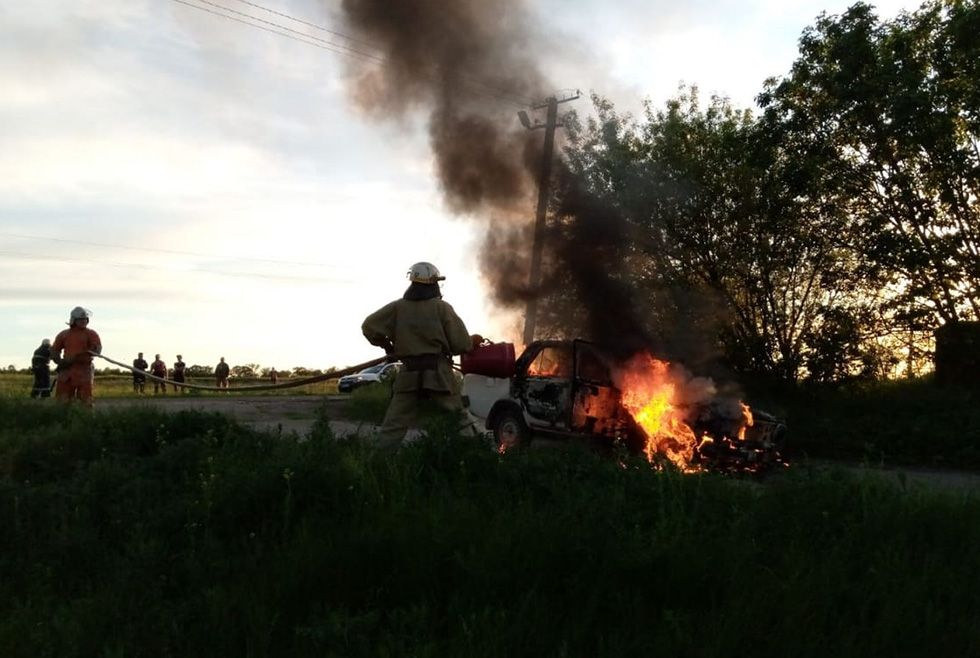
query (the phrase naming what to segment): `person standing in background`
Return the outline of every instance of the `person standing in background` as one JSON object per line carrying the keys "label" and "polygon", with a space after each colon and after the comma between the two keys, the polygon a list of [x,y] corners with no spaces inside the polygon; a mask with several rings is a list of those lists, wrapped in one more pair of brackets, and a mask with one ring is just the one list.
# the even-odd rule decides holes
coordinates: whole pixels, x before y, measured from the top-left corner
{"label": "person standing in background", "polygon": [[137,357],[133,362],[133,368],[142,372],[133,372],[133,392],[143,396],[145,391],[146,373],[149,365],[144,358],[142,352],[139,352]]}
{"label": "person standing in background", "polygon": [[[174,364],[172,374],[172,378],[174,382],[183,383],[185,382],[185,370],[186,364],[182,361],[182,357],[179,353],[177,356],[177,360]],[[175,392],[184,392],[184,387],[175,384],[174,387]]]}
{"label": "person standing in background", "polygon": [[[161,359],[159,354],[155,354],[155,360],[150,367],[150,373],[155,377],[166,379],[168,372],[166,365]],[[154,379],[154,392],[155,396],[159,391],[166,395],[166,383]]]}
{"label": "person standing in background", "polygon": [[32,373],[34,379],[31,394],[31,398],[45,398],[50,397],[51,388],[50,373],[50,340],[46,338],[41,341],[40,345],[34,352],[32,358]]}
{"label": "person standing in background", "polygon": [[230,373],[230,369],[224,357],[220,357],[220,362],[216,365],[214,373],[215,375],[217,387],[227,389],[228,387],[228,378]]}

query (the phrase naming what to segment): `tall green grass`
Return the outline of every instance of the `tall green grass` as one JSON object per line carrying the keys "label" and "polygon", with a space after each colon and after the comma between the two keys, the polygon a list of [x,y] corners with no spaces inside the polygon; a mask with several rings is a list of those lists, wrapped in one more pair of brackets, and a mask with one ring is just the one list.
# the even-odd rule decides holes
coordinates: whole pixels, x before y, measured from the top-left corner
{"label": "tall green grass", "polygon": [[845,386],[776,386],[754,391],[751,396],[751,404],[783,416],[789,428],[787,446],[792,458],[804,456],[861,461],[891,465],[909,465],[980,470],[980,391],[953,387],[938,387],[928,379],[862,383]]}
{"label": "tall green grass", "polygon": [[346,415],[352,420],[377,424],[381,424],[392,396],[392,390],[394,379],[390,377],[387,381],[358,388],[351,393],[350,400],[346,410]]}
{"label": "tall green grass", "polygon": [[334,440],[323,418],[305,439],[254,432],[217,415],[189,411],[169,415],[145,409],[107,413],[0,400],[0,656],[22,656],[629,656],[979,656],[980,500],[907,489],[838,474],[777,477],[766,483],[653,471],[644,463],[601,458],[584,451],[527,451],[501,455],[433,426],[427,439],[394,453],[377,452],[365,440]]}
{"label": "tall green grass", "polygon": [[[186,389],[182,392],[175,391],[172,385],[167,385],[166,395],[218,396],[237,395],[324,395],[337,393],[337,380],[326,380],[291,388],[267,390],[252,392],[240,387],[271,384],[267,378],[234,378],[227,392],[223,391],[204,391],[197,389]],[[117,398],[138,397],[132,386],[132,377],[128,375],[101,374],[96,372],[94,394],[96,398]],[[0,373],[0,398],[26,398],[30,396],[33,380],[32,375],[17,373]],[[186,382],[206,386],[214,386],[216,381],[212,378],[189,377]],[[144,397],[153,395],[153,381],[146,381]],[[279,384],[288,383],[289,378],[280,378]],[[51,382],[55,380],[54,374]]]}

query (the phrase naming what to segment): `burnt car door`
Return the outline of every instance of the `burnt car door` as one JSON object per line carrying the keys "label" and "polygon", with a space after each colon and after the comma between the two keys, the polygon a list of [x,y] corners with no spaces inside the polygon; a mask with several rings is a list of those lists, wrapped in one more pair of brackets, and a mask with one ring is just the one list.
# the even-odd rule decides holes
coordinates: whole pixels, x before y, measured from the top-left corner
{"label": "burnt car door", "polygon": [[620,402],[620,393],[613,383],[611,369],[611,360],[596,344],[577,339],[573,344],[574,369],[572,388],[572,400],[570,430],[578,433],[611,437],[622,436],[628,424],[627,415]]}
{"label": "burnt car door", "polygon": [[529,418],[529,426],[533,428],[547,428],[552,429],[567,428],[571,406],[573,360],[571,347],[568,343],[551,342],[537,345],[534,351],[521,357],[525,369],[519,383],[518,396]]}

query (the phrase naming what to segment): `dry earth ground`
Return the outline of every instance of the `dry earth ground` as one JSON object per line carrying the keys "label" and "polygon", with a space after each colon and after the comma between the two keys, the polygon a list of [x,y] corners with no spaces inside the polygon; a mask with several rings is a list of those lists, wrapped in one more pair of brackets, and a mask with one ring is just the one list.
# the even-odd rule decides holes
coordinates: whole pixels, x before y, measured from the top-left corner
{"label": "dry earth ground", "polygon": [[308,433],[321,406],[326,404],[332,428],[341,436],[360,430],[368,433],[374,426],[348,421],[343,418],[343,410],[350,398],[344,395],[322,396],[240,396],[202,397],[171,394],[138,398],[121,398],[96,400],[96,409],[111,409],[127,407],[152,406],[166,411],[197,410],[221,413],[235,419],[239,423],[258,429],[294,432],[302,437]]}

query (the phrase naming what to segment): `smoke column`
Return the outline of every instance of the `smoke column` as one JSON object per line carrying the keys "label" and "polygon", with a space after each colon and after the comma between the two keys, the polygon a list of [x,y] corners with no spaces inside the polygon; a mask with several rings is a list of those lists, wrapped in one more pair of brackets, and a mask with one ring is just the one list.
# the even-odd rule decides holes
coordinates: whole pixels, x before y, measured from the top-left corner
{"label": "smoke column", "polygon": [[428,113],[429,136],[445,200],[453,212],[470,214],[488,212],[509,214],[526,211],[519,206],[533,194],[533,178],[527,170],[528,152],[538,140],[516,127],[516,107],[532,98],[541,98],[547,88],[523,45],[531,42],[521,27],[526,17],[516,0],[397,0],[344,0],[342,7],[351,27],[382,54],[381,62],[356,62],[351,93],[359,107],[377,119],[394,119],[420,107]]}
{"label": "smoke column", "polygon": [[495,302],[507,307],[522,307],[530,295],[573,294],[572,304],[566,303],[564,315],[551,324],[606,344],[623,348],[624,354],[652,344],[639,315],[630,277],[622,275],[629,262],[630,239],[626,224],[616,213],[593,202],[582,185],[558,164],[556,185],[563,191],[562,201],[547,232],[544,251],[545,277],[539,290],[529,290],[528,275],[534,205],[542,146],[542,131],[527,131],[516,122],[517,104],[541,100],[555,92],[535,65],[534,44],[539,43],[522,0],[343,0],[342,9],[351,29],[381,52],[380,60],[353,64],[351,94],[365,113],[380,120],[394,119],[420,109],[427,111],[430,142],[444,199],[453,212],[478,218],[487,228],[480,260],[481,271],[491,287]]}

